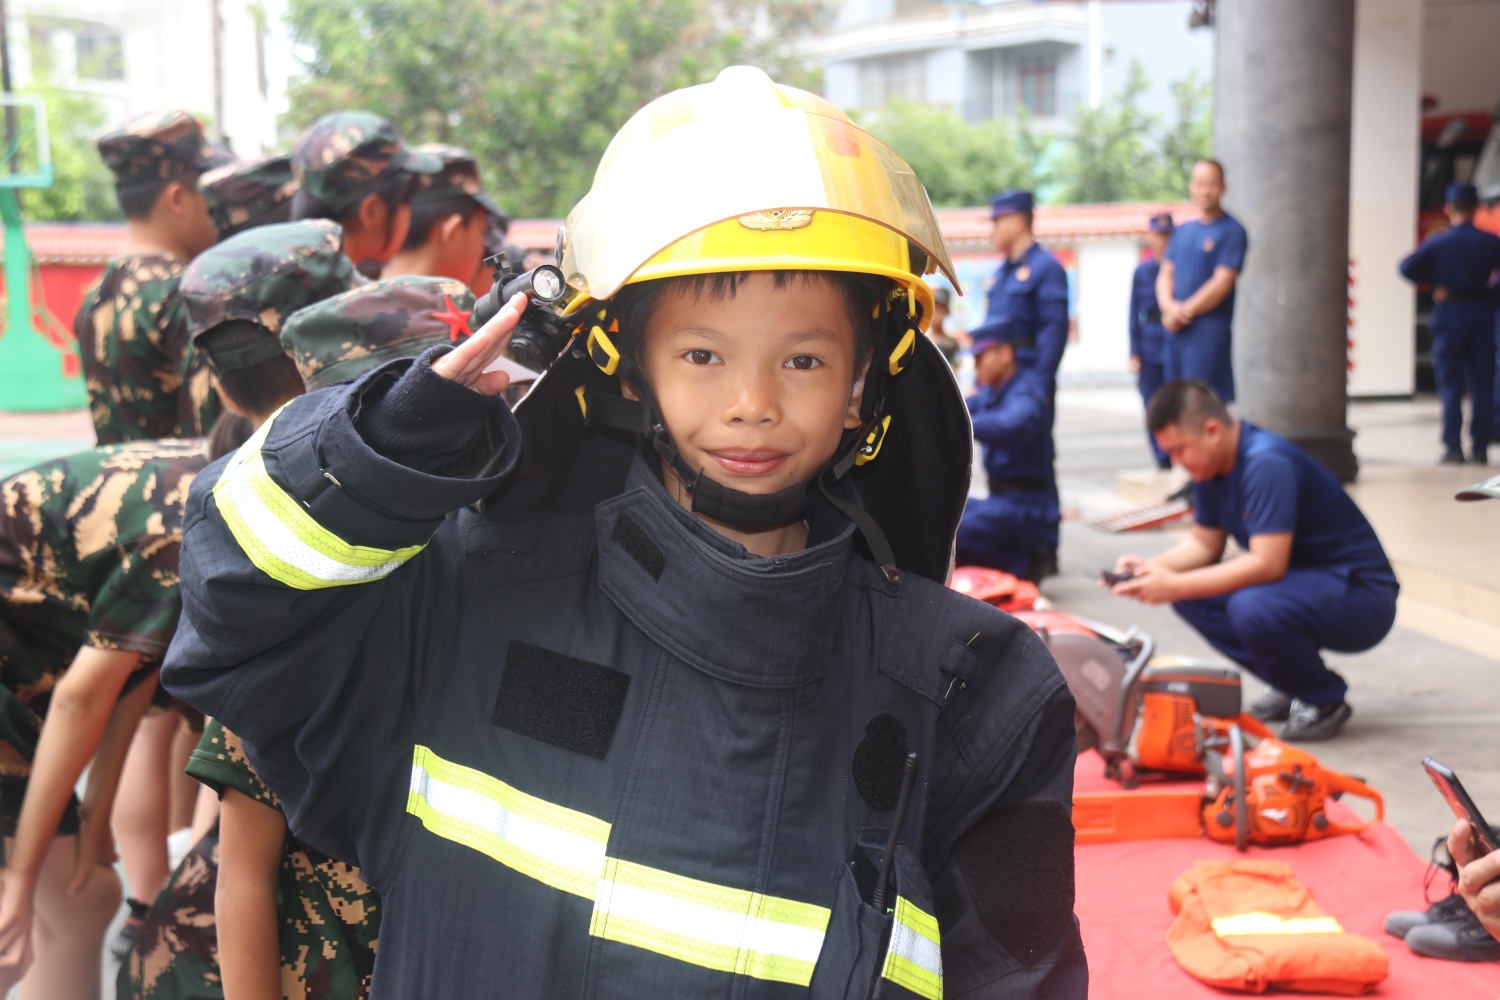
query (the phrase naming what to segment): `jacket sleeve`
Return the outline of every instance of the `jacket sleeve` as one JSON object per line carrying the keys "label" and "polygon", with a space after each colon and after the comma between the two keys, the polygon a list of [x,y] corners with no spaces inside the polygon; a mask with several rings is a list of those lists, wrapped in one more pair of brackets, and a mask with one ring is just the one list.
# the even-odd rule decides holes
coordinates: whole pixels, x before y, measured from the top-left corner
{"label": "jacket sleeve", "polygon": [[[1129,342],[1129,352],[1131,357],[1140,357],[1142,350],[1142,313],[1149,305],[1143,301],[1142,290],[1142,270],[1138,267],[1133,278],[1130,299],[1128,324]],[[1154,281],[1151,290],[1152,300],[1150,305],[1154,305]]]}
{"label": "jacket sleeve", "polygon": [[1059,264],[1050,266],[1036,289],[1036,313],[1038,326],[1036,331],[1037,369],[1055,379],[1067,342],[1069,325],[1068,312],[1068,288],[1066,271]]}
{"label": "jacket sleeve", "polygon": [[1045,387],[1037,380],[1022,372],[1013,377],[1020,381],[1007,392],[998,407],[971,413],[975,439],[982,444],[999,447],[1014,447],[1030,442],[1040,435],[1049,432],[1046,410]]}
{"label": "jacket sleeve", "polygon": [[1416,284],[1420,284],[1428,281],[1430,276],[1432,240],[1430,238],[1421,243],[1414,252],[1403,259],[1398,266],[1400,274],[1408,280]]}
{"label": "jacket sleeve", "polygon": [[1073,774],[1075,765],[1074,701],[1040,639],[1018,622],[1008,633],[979,641],[1003,646],[1003,658],[993,665],[970,710],[952,723],[955,745],[967,766],[943,771],[967,774],[967,787],[934,789],[939,812],[928,824],[952,832],[933,841],[939,857],[927,859],[941,933],[945,996],[967,1000],[1086,1000],[1089,974],[1074,909],[1074,832],[1071,819]]}
{"label": "jacket sleeve", "polygon": [[189,497],[182,551],[183,615],[162,675],[168,690],[240,734],[253,767],[280,798],[293,832],[321,850],[379,875],[395,848],[409,779],[412,730],[422,694],[448,660],[442,654],[455,601],[442,599],[456,574],[457,545],[442,544],[447,514],[494,492],[514,461],[520,434],[508,407],[433,375],[428,357],[383,366],[352,385],[333,387],[292,401],[243,447],[198,475]]}

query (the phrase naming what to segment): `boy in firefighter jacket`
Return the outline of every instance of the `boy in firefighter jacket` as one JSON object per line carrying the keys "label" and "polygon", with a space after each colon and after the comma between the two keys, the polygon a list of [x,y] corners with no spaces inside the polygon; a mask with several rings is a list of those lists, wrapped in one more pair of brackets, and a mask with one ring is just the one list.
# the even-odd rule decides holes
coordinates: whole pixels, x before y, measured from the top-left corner
{"label": "boy in firefighter jacket", "polygon": [[298,837],[360,868],[381,893],[385,913],[371,996],[402,997],[1084,998],[1088,979],[1072,903],[1073,700],[1039,639],[1014,619],[944,588],[973,455],[968,416],[950,369],[921,331],[932,306],[922,273],[952,270],[923,188],[901,160],[822,99],[735,67],[713,83],[668,94],[639,111],[612,141],[589,193],[568,218],[560,264],[574,290],[575,338],[514,411],[503,402],[506,374],[493,368],[527,304],[519,296],[473,337],[294,400],[229,460],[207,468],[190,500],[183,559],[185,613],[163,674],[170,690],[235,730]]}

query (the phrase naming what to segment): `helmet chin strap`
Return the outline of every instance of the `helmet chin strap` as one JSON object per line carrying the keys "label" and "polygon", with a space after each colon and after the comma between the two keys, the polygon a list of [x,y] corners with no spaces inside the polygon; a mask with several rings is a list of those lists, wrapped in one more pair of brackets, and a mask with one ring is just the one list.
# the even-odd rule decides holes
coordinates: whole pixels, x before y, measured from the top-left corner
{"label": "helmet chin strap", "polygon": [[[639,434],[672,469],[692,498],[692,512],[742,530],[757,531],[799,520],[804,515],[810,490],[815,486],[827,501],[852,521],[861,533],[887,580],[894,584],[901,578],[891,546],[874,518],[856,502],[833,491],[836,484],[856,466],[876,457],[892,418],[884,413],[884,382],[900,372],[915,351],[914,336],[921,336],[918,319],[905,293],[880,306],[876,342],[867,372],[861,406],[861,427],[843,441],[833,458],[808,480],[771,494],[753,494],[731,488],[688,466],[671,437],[649,385],[633,358],[619,353],[607,335],[619,328],[601,308],[585,344],[591,360],[607,375],[618,375],[640,397],[636,401],[579,390],[579,399],[587,426],[603,426]],[[891,307],[898,301],[907,308],[898,310]]]}

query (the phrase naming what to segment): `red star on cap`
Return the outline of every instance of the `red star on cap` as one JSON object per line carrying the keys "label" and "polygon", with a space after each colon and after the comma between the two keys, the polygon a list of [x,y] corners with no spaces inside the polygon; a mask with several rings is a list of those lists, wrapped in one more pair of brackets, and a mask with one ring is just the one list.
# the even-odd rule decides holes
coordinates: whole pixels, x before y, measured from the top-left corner
{"label": "red star on cap", "polygon": [[470,312],[458,310],[449,296],[445,295],[444,299],[447,311],[430,313],[431,317],[447,324],[450,328],[450,340],[455,343],[459,341],[461,336],[466,337],[471,336],[472,332],[469,327]]}

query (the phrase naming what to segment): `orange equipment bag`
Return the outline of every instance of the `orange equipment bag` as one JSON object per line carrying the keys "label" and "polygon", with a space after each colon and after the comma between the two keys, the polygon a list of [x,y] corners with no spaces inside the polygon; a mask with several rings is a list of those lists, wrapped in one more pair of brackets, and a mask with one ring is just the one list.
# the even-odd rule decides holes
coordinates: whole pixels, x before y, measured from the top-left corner
{"label": "orange equipment bag", "polygon": [[[1272,846],[1297,843],[1358,832],[1383,819],[1383,797],[1363,782],[1322,766],[1314,756],[1267,735],[1258,737],[1231,725],[1228,751],[1222,758],[1222,772],[1210,786],[1220,785],[1213,799],[1205,803],[1202,813],[1204,830],[1208,838],[1244,849],[1250,843]],[[1326,800],[1346,794],[1370,800],[1375,808],[1373,821],[1343,824],[1328,816]]]}
{"label": "orange equipment bag", "polygon": [[1388,960],[1375,941],[1345,932],[1336,919],[1324,913],[1284,862],[1244,861],[1200,861],[1173,883],[1169,901],[1176,916],[1167,934],[1167,946],[1180,966],[1193,977],[1215,987],[1259,993],[1273,987],[1290,991],[1359,995],[1367,992],[1388,976]]}

